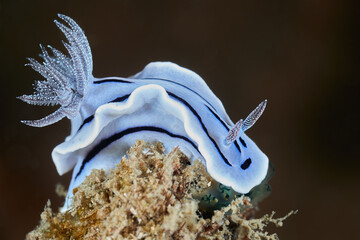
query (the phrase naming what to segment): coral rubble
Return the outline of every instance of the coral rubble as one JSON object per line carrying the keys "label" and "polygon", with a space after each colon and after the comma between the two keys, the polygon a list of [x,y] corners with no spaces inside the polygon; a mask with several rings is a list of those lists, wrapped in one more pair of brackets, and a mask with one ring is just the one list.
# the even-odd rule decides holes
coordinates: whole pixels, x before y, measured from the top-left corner
{"label": "coral rubble", "polygon": [[121,163],[114,169],[107,174],[102,170],[94,170],[81,185],[73,190],[74,196],[71,210],[64,212],[53,212],[49,201],[41,217],[41,221],[39,226],[27,235],[27,239],[160,239],[278,239],[276,234],[268,234],[263,228],[271,222],[277,226],[282,226],[283,219],[295,212],[291,212],[283,218],[273,218],[274,213],[258,218],[254,218],[255,207],[253,207],[250,198],[243,196],[234,198],[228,205],[214,212],[207,218],[199,206],[200,201],[198,196],[207,191],[211,185],[216,184],[206,171],[204,165],[197,161],[191,165],[185,155],[177,147],[169,154],[163,154],[163,146],[159,143],[152,145],[139,141],[128,151],[127,156],[122,158]]}

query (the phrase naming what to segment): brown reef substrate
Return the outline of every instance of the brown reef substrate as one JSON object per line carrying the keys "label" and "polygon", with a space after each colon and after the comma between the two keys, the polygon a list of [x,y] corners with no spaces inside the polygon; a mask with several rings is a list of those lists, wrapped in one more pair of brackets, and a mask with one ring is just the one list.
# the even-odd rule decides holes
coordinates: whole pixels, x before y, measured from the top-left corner
{"label": "brown reef substrate", "polygon": [[204,218],[199,210],[199,203],[198,196],[212,185],[214,181],[207,173],[202,163],[196,162],[190,165],[186,156],[176,147],[170,154],[163,154],[163,148],[160,143],[153,145],[146,144],[142,141],[138,141],[128,152],[127,157],[123,157],[120,164],[113,170],[106,174],[103,170],[94,170],[78,188],[74,189],[74,197],[71,210],[64,213],[52,211],[49,201],[41,216],[40,225],[25,237],[29,239],[150,239],[278,239],[277,235],[267,233],[264,229],[270,222],[281,227],[284,221],[292,212],[282,218],[273,218],[274,213],[255,219],[254,215],[255,209],[248,197],[239,197],[235,199],[227,206],[215,211],[211,218]]}

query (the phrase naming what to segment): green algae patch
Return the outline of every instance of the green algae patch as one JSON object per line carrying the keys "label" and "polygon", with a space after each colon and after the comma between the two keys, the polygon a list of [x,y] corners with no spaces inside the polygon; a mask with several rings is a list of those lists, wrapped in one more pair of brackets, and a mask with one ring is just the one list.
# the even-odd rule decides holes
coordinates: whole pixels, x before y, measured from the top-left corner
{"label": "green algae patch", "polygon": [[[203,164],[197,161],[191,165],[186,156],[176,147],[168,154],[164,154],[164,147],[159,143],[152,145],[139,141],[128,151],[127,156],[122,158],[121,163],[108,173],[101,170],[94,170],[81,185],[73,190],[74,195],[71,209],[63,213],[52,211],[49,201],[41,216],[41,223],[25,237],[29,239],[159,239],[270,239],[278,239],[277,235],[267,233],[264,229],[270,222],[280,227],[286,218],[295,212],[291,212],[283,218],[274,218],[274,213],[258,218],[254,218],[256,207],[252,205],[251,199],[245,196],[235,197],[229,204],[211,212],[210,214],[199,207],[203,201],[205,195],[216,182],[207,173]],[[212,199],[215,203],[218,199]]]}

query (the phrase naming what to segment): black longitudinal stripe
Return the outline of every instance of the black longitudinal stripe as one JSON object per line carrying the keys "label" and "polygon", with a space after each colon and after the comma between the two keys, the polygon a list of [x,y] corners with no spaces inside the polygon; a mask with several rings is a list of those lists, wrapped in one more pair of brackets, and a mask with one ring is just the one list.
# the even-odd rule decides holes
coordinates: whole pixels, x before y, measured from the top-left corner
{"label": "black longitudinal stripe", "polygon": [[211,113],[218,119],[227,130],[228,132],[230,130],[228,126],[226,124],[213,110],[207,106],[206,106]]}
{"label": "black longitudinal stripe", "polygon": [[[229,128],[223,120],[211,109],[207,106],[206,106],[211,113],[218,119],[227,130],[227,131],[231,130]],[[237,141],[235,139],[234,143],[239,152],[241,153],[241,150],[239,145]]]}
{"label": "black longitudinal stripe", "polygon": [[[151,78],[150,77],[146,78],[134,79],[135,80],[154,80],[165,81],[170,82],[185,88],[190,91],[194,93],[200,97],[201,98],[214,109],[216,109],[214,106],[198,93],[190,88],[186,86],[172,80],[161,78],[155,78],[157,77]],[[111,82],[126,83],[135,83],[133,82],[128,80],[118,79],[106,79],[104,80],[100,80],[92,82],[95,84],[99,84]]]}
{"label": "black longitudinal stripe", "polygon": [[210,102],[209,102],[198,93],[190,88],[186,86],[172,80],[160,78],[140,78],[143,80],[157,80],[170,82],[183,87],[199,96],[201,98],[214,109],[215,109]]}
{"label": "black longitudinal stripe", "polygon": [[[169,95],[181,102],[188,107],[193,114],[197,117],[203,129],[207,135],[214,145],[218,152],[221,156],[223,158],[224,162],[230,166],[232,166],[225,156],[223,154],[215,141],[209,134],[207,129],[202,121],[201,117],[199,115],[191,105],[183,99],[170,92],[167,92]],[[92,157],[93,157],[99,152],[96,152],[93,156],[89,158],[87,156],[84,160],[81,167],[79,172],[77,173],[76,177],[79,175],[84,167],[84,164],[86,164],[86,162],[90,161]],[[129,94],[121,97],[119,97],[111,101],[112,102],[119,102],[123,101],[129,97]],[[197,147],[190,140],[182,136],[173,134],[174,138],[176,136],[185,140],[186,139],[197,149]],[[93,150],[89,152],[88,156],[92,153],[94,149]],[[168,135],[172,136],[170,132],[167,132]],[[224,124],[220,118],[217,118]],[[89,122],[93,119],[91,119],[87,122]],[[218,117],[216,114],[213,115]],[[87,119],[91,117],[91,116],[87,118]],[[100,149],[100,150],[104,148],[104,147]],[[226,124],[225,127],[227,128]]]}
{"label": "black longitudinal stripe", "polygon": [[134,82],[125,80],[117,79],[105,79],[103,80],[99,80],[92,82],[95,84],[99,84],[111,82],[126,83],[132,83]]}
{"label": "black longitudinal stripe", "polygon": [[[109,102],[121,102],[127,99],[130,95],[131,94],[126,94],[128,95],[125,95],[121,97],[119,97]],[[86,124],[90,122],[94,119],[94,115],[90,115],[92,116],[87,117],[79,128],[78,131]]]}
{"label": "black longitudinal stripe", "polygon": [[232,166],[228,160],[223,154],[219,148],[217,144],[214,139],[210,136],[207,129],[202,121],[201,117],[198,114],[192,106],[183,99],[170,92],[167,92],[169,95],[181,102],[188,107],[191,111],[198,119],[203,129],[207,135],[210,140],[211,140],[215,147],[218,151],[221,156],[226,164],[230,166]]}
{"label": "black longitudinal stripe", "polygon": [[94,115],[92,115],[90,116],[84,120],[82,124],[79,128],[78,131],[81,129],[82,129],[82,127],[86,124],[90,122],[94,119]]}
{"label": "black longitudinal stripe", "polygon": [[124,136],[137,132],[144,131],[151,131],[163,133],[169,135],[170,137],[179,138],[189,143],[200,153],[196,144],[187,138],[181,135],[174,134],[162,128],[151,126],[138,126],[140,127],[129,128],[123,131],[117,133],[105,139],[104,139],[93,148],[87,155],[83,161],[81,166],[78,172],[75,177],[75,179],[80,175],[84,168],[87,162],[88,162],[93,158],[102,150],[115,141],[118,140]]}
{"label": "black longitudinal stripe", "polygon": [[244,140],[240,137],[241,138],[239,138],[242,145],[246,148],[247,148],[247,146]]}

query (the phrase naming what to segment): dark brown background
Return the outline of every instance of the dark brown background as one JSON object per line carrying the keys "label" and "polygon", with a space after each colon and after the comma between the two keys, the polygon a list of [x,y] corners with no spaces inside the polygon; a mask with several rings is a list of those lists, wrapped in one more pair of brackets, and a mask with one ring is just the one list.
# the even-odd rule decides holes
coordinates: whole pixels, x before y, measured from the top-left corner
{"label": "dark brown background", "polygon": [[70,126],[68,119],[54,125],[39,129],[28,127],[19,123],[19,119],[39,119],[55,109],[27,105],[14,98],[20,95],[32,92],[32,82],[41,77],[29,68],[24,67],[26,57],[36,57],[40,52],[39,43],[50,44],[64,51],[60,40],[65,38],[52,22],[57,13],[63,13],[75,19],[85,31],[92,47],[95,76],[128,76],[141,70],[150,61],[169,60],[193,70],[202,76],[222,101],[234,121],[245,117],[264,98],[268,98],[268,108],[259,122],[248,132],[275,165],[276,171],[271,183],[273,190],[271,195],[260,204],[262,214],[276,210],[279,217],[294,209],[299,209],[299,214],[288,219],[283,228],[268,230],[278,232],[281,239],[360,239],[359,222],[359,110],[359,39],[357,35],[359,22],[356,16],[360,8],[349,1],[274,1],[262,0],[240,1],[132,1],[99,1],[95,4],[88,1],[0,1],[0,78],[1,84],[0,187],[0,239],[22,239],[39,221],[39,216],[48,198],[52,200],[53,206],[60,206],[61,200],[54,193],[56,183],[68,184],[70,175],[59,177],[50,156],[53,147],[62,142],[69,132]]}

